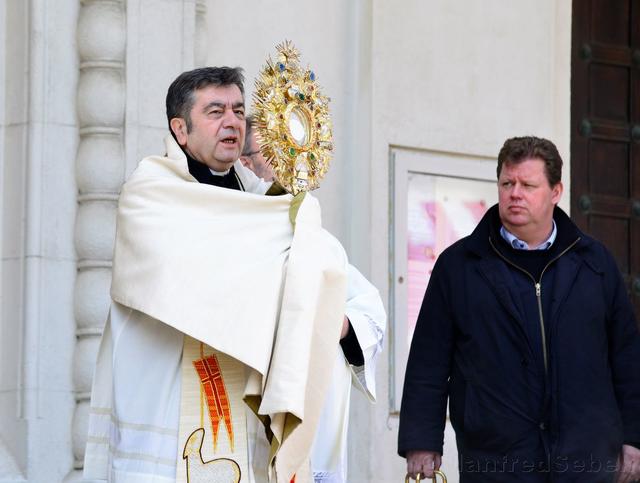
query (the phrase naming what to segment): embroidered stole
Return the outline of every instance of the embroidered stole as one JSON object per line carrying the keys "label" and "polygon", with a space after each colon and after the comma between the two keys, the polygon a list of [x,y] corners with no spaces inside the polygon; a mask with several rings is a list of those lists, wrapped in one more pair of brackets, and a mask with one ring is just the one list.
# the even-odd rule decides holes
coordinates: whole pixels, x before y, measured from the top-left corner
{"label": "embroidered stole", "polygon": [[244,365],[231,357],[212,348],[188,336],[185,336],[181,370],[182,374],[182,389],[176,479],[176,483],[235,483],[248,481],[249,467],[247,429],[245,406],[242,400],[245,386],[245,376]]}

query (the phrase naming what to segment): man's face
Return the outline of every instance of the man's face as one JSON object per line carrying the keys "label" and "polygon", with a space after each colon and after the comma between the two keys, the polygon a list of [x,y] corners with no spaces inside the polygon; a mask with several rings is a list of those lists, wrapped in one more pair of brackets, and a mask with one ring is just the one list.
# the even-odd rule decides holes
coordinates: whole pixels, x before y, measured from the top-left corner
{"label": "man's face", "polygon": [[499,212],[501,220],[507,230],[518,236],[525,235],[524,240],[548,236],[552,223],[554,206],[559,202],[563,188],[561,182],[551,188],[546,176],[544,161],[537,159],[528,159],[516,164],[504,164],[498,180],[499,202]]}
{"label": "man's face", "polygon": [[235,84],[224,86],[207,86],[194,92],[195,101],[190,113],[191,123],[191,131],[187,132],[185,120],[177,118],[172,121],[172,127],[179,143],[193,158],[205,164],[210,168],[216,171],[224,171],[230,168],[239,157],[243,147],[245,135],[244,100],[239,88]]}
{"label": "man's face", "polygon": [[249,149],[249,154],[241,158],[243,165],[250,169],[259,177],[267,181],[273,181],[273,172],[266,158],[262,154],[259,148],[255,131],[253,131],[247,142],[250,143]]}

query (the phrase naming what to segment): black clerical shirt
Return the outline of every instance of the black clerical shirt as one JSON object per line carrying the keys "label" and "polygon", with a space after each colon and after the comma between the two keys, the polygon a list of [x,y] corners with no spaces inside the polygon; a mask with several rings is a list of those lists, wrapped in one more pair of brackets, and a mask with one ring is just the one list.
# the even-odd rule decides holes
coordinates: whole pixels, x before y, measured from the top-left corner
{"label": "black clerical shirt", "polygon": [[187,154],[187,161],[190,174],[199,182],[203,184],[207,184],[230,189],[245,191],[244,187],[233,166],[231,166],[227,173],[223,175],[216,175],[212,173],[208,166],[201,162],[197,161]]}

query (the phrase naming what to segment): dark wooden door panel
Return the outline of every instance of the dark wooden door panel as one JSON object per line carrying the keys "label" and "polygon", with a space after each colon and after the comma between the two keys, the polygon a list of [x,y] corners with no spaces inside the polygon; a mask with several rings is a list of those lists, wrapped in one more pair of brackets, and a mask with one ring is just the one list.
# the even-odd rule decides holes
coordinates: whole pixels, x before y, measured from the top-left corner
{"label": "dark wooden door panel", "polygon": [[[589,79],[590,83],[589,90],[591,105],[590,113],[592,117],[602,119],[627,123],[629,122],[629,100],[630,70],[628,66],[620,65],[614,65],[611,63],[594,63],[590,66]],[[615,95],[610,94],[615,91]]]}
{"label": "dark wooden door panel", "polygon": [[628,45],[630,40],[630,1],[604,0],[591,0],[591,2],[582,0],[577,0],[578,2],[587,3],[591,3],[591,11],[589,17],[589,23],[591,27],[591,41],[599,43],[617,45]]}
{"label": "dark wooden door panel", "polygon": [[640,0],[573,0],[571,106],[572,131],[571,136],[571,181],[572,217],[583,230],[605,243],[615,256],[640,320]]}
{"label": "dark wooden door panel", "polygon": [[589,191],[594,195],[607,195],[613,197],[629,198],[629,143],[611,140],[590,139],[589,180]]}

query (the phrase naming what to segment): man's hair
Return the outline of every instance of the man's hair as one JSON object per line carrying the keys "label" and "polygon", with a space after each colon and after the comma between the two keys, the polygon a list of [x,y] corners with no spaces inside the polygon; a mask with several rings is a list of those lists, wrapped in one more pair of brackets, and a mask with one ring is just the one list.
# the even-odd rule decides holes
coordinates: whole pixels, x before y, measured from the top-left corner
{"label": "man's hair", "polygon": [[250,156],[252,150],[251,135],[252,137],[254,123],[255,121],[253,115],[247,115],[245,118],[246,127],[245,132],[245,141],[241,155],[242,156]]}
{"label": "man's hair", "polygon": [[236,85],[244,97],[244,76],[240,67],[204,67],[185,72],[179,75],[172,83],[167,91],[166,102],[166,112],[169,125],[169,130],[171,131],[170,121],[174,118],[182,118],[186,121],[187,132],[190,132],[192,125],[190,115],[191,110],[195,101],[195,91],[209,86],[223,86]]}
{"label": "man's hair", "polygon": [[533,159],[539,159],[543,161],[545,166],[545,174],[550,186],[552,187],[558,184],[561,180],[563,162],[559,153],[555,145],[549,140],[532,136],[525,136],[523,137],[514,137],[506,140],[498,155],[497,176],[499,178],[503,165],[518,164],[526,160]]}

